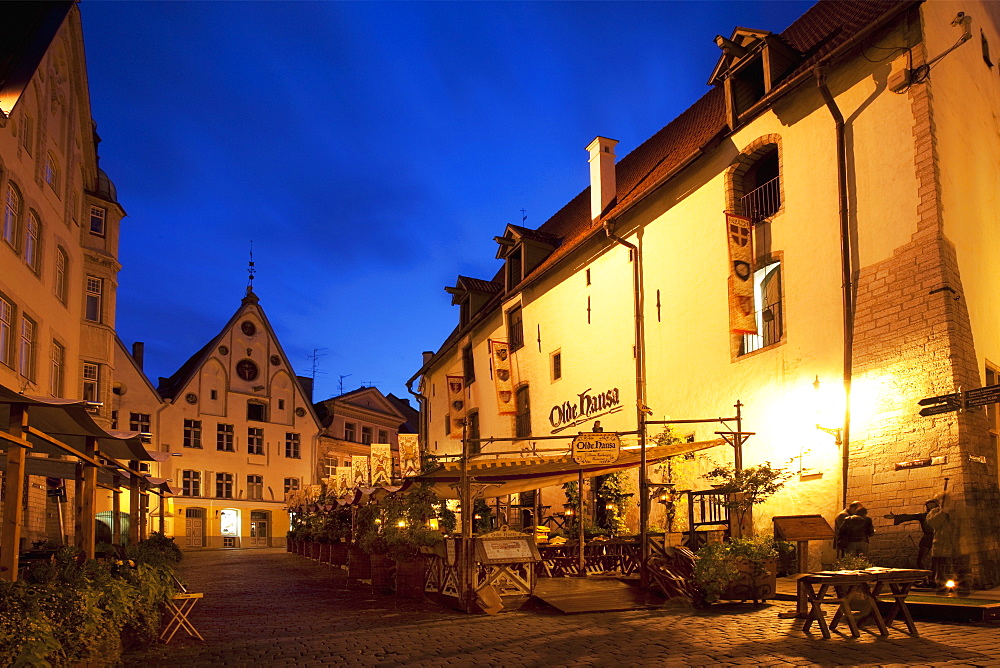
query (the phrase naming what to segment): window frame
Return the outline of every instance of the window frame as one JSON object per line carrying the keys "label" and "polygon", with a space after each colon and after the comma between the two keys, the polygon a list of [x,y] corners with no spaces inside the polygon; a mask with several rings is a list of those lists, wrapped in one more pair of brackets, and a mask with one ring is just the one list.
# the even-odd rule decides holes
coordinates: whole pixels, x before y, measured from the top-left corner
{"label": "window frame", "polygon": [[466,386],[475,382],[476,378],[474,361],[475,363],[473,348],[471,343],[463,347],[462,351],[463,373]]}
{"label": "window frame", "polygon": [[68,273],[69,261],[68,254],[62,246],[57,246],[56,250],[55,263],[54,289],[57,299],[65,305],[68,298]]}
{"label": "window frame", "polygon": [[202,471],[189,469],[181,471],[182,481],[182,491],[181,496],[190,497],[200,497],[202,494],[201,484],[202,480]]}
{"label": "window frame", "polygon": [[85,298],[84,319],[90,322],[99,323],[103,323],[104,279],[100,277],[88,274],[85,283]]}
{"label": "window frame", "polygon": [[[83,360],[81,377],[82,383],[82,397],[84,401],[94,403],[101,403],[101,381],[100,364]],[[88,399],[88,395],[93,397]],[[93,373],[89,373],[92,369]],[[90,392],[87,391],[90,387]]]}
{"label": "window frame", "polygon": [[14,369],[16,344],[15,343],[15,331],[14,327],[17,311],[12,301],[0,293],[0,362],[9,367]]}
{"label": "window frame", "polygon": [[232,473],[221,472],[217,472],[215,482],[215,497],[222,499],[234,499],[233,490],[234,477]]}
{"label": "window frame", "polygon": [[246,496],[247,500],[263,500],[263,495],[264,485],[263,476],[259,474],[247,474],[246,479]]}
{"label": "window frame", "polygon": [[301,437],[299,433],[295,432],[286,432],[285,437],[285,458],[292,459],[301,459]]}
{"label": "window frame", "polygon": [[27,315],[22,312],[18,337],[18,372],[20,376],[32,381],[36,380],[36,364],[38,323]]}
{"label": "window frame", "polygon": [[234,425],[229,423],[217,423],[217,440],[216,438],[217,451],[228,452],[235,452],[235,438]]}
{"label": "window frame", "polygon": [[42,237],[42,225],[39,217],[36,212],[29,210],[27,217],[23,257],[25,263],[32,272],[38,275],[41,269]]}
{"label": "window frame", "polygon": [[350,442],[356,442],[357,436],[357,423],[353,422],[344,422],[344,440]]}
{"label": "window frame", "polygon": [[515,389],[515,438],[526,438],[531,436],[530,390],[529,385],[523,384]]}
{"label": "window frame", "polygon": [[264,429],[261,427],[248,427],[247,444],[247,453],[253,455],[265,455],[264,436]]}
{"label": "window frame", "polygon": [[3,217],[0,223],[0,236],[16,253],[19,249],[18,244],[20,233],[19,231],[24,199],[20,191],[12,182],[8,181],[4,198]]}
{"label": "window frame", "polygon": [[183,424],[182,447],[196,449],[202,449],[202,420],[184,418]]}
{"label": "window frame", "polygon": [[294,491],[298,491],[301,489],[301,485],[300,478],[296,477],[286,477],[283,481],[283,487],[285,496]]}
{"label": "window frame", "polygon": [[50,392],[51,396],[58,397],[62,396],[65,377],[65,346],[55,339],[53,339],[50,351]]}
{"label": "window frame", "polygon": [[[90,224],[89,226],[90,234],[100,237],[106,237],[106,230],[107,208],[92,205],[90,215]],[[98,222],[98,229],[95,229],[95,222]]]}
{"label": "window frame", "polygon": [[361,443],[364,445],[371,445],[373,441],[374,433],[373,427],[363,425],[361,428]]}
{"label": "window frame", "polygon": [[522,306],[519,304],[506,311],[508,343],[511,352],[517,351],[524,346],[524,334],[523,313]]}
{"label": "window frame", "polygon": [[58,161],[51,151],[47,150],[43,166],[43,180],[58,196],[59,182],[61,171],[59,167]]}

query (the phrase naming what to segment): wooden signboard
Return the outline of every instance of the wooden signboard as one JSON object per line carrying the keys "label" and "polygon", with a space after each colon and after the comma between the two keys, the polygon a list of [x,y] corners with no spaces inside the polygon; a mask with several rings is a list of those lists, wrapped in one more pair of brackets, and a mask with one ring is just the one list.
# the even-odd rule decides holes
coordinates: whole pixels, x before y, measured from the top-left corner
{"label": "wooden signboard", "polygon": [[533,536],[518,532],[501,529],[476,538],[476,551],[477,561],[483,564],[497,564],[535,562],[540,561],[541,557],[535,544]]}
{"label": "wooden signboard", "polygon": [[833,540],[833,529],[824,517],[820,515],[799,515],[797,516],[781,516],[773,517],[774,528],[776,537],[788,541]]}
{"label": "wooden signboard", "polygon": [[619,458],[621,450],[621,441],[617,434],[601,432],[580,433],[572,442],[573,459],[575,463],[583,465],[615,463]]}

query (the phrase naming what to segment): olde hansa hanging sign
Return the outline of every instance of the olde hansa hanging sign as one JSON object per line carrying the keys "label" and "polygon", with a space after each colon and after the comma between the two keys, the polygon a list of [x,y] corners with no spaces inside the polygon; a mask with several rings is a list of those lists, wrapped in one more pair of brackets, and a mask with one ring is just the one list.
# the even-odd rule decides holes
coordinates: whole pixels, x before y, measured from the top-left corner
{"label": "olde hansa hanging sign", "polygon": [[618,435],[614,433],[595,432],[581,433],[572,441],[572,454],[574,462],[581,465],[604,464],[613,464],[619,459],[621,451],[621,441]]}

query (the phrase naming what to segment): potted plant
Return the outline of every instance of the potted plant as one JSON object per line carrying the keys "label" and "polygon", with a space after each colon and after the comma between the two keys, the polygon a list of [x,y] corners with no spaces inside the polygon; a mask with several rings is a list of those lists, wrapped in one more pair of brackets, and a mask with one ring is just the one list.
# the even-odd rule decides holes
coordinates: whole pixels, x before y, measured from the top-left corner
{"label": "potted plant", "polygon": [[773,597],[775,593],[778,550],[772,538],[737,538],[725,542],[709,544],[697,551],[694,571],[695,581],[704,604],[710,604],[720,600],[753,600],[755,604]]}
{"label": "potted plant", "polygon": [[705,473],[703,477],[713,482],[713,486],[721,493],[726,495],[725,507],[731,511],[730,534],[734,536],[753,535],[752,516],[752,506],[759,505],[781,489],[793,474],[784,468],[772,466],[768,460],[763,463],[737,470],[734,466],[720,465]]}
{"label": "potted plant", "polygon": [[423,598],[425,571],[425,554],[433,552],[435,546],[444,541],[441,532],[422,527],[408,527],[389,532],[387,536],[387,548],[389,557],[395,562],[395,591],[397,595],[412,598]]}
{"label": "potted plant", "polygon": [[[359,509],[357,515],[357,540],[356,545],[361,554],[352,549],[349,554],[349,576],[359,579],[371,579],[374,586],[386,588],[390,584],[389,562],[386,539],[382,529],[384,523],[383,510],[379,505],[372,503]],[[367,576],[359,574],[367,569]]]}

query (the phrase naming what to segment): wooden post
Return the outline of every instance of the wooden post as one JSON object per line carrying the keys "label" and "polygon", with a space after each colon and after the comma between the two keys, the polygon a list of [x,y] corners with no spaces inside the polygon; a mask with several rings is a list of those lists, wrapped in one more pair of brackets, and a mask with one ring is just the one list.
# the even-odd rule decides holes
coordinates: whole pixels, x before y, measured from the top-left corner
{"label": "wooden post", "polygon": [[462,538],[462,549],[460,575],[460,590],[464,596],[463,606],[466,612],[470,613],[475,610],[476,593],[474,589],[475,577],[475,539],[472,533],[474,524],[474,504],[471,491],[471,482],[468,470],[469,446],[467,430],[467,421],[463,419],[461,482],[460,494],[461,498]]}
{"label": "wooden post", "polygon": [[121,518],[120,509],[121,505],[120,496],[121,492],[120,488],[121,480],[120,476],[116,475],[113,478],[112,511],[112,543],[115,547],[122,545]]}
{"label": "wooden post", "polygon": [[[2,530],[0,534],[0,578],[12,582],[17,580],[21,522],[24,497],[24,484],[26,472],[26,448],[8,442],[6,467],[4,479],[6,490],[3,507]],[[9,432],[14,438],[23,439],[28,425],[28,408],[22,404],[11,404]]]}
{"label": "wooden post", "polygon": [[[136,474],[130,472],[129,483],[129,502],[130,508],[129,513],[130,521],[128,535],[128,543],[134,545],[140,540],[140,499],[139,486],[140,482]],[[129,461],[129,468],[135,471],[139,470],[138,461]]]}
{"label": "wooden post", "polygon": [[147,523],[149,503],[148,483],[144,480],[140,480],[140,510],[139,514],[140,528],[140,540],[148,539],[148,530]]}
{"label": "wooden post", "polygon": [[582,467],[578,472],[578,506],[577,510],[578,538],[579,542],[578,559],[579,577],[587,577],[585,553],[584,503],[584,490],[583,492],[584,480]]}
{"label": "wooden post", "polygon": [[[77,510],[79,530],[77,541],[78,546],[88,559],[93,559],[95,555],[96,537],[95,512],[97,488],[97,467],[85,461],[82,465],[82,494],[77,500]],[[87,437],[84,452],[88,457],[97,458],[97,437]]]}
{"label": "wooden post", "polygon": [[166,497],[161,495],[159,503],[160,507],[160,514],[159,518],[158,531],[161,535],[165,535],[165,531]]}

